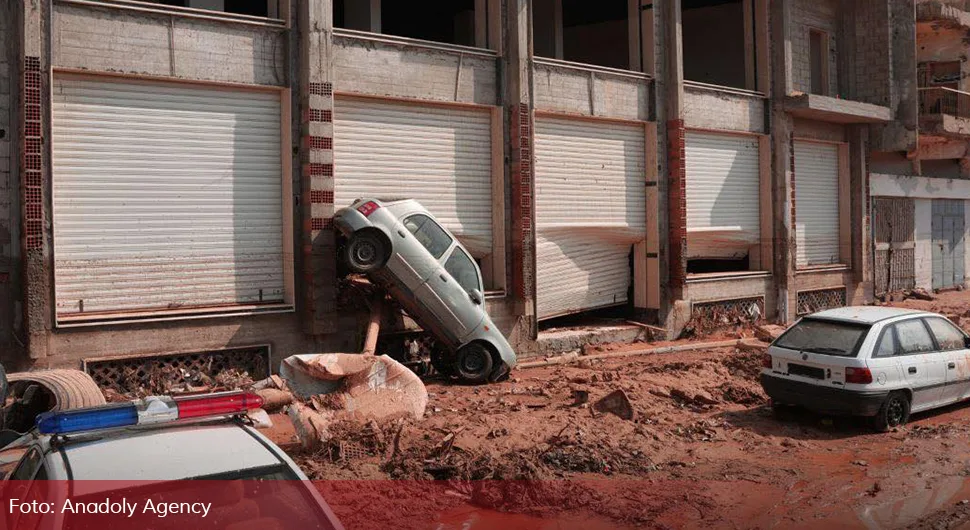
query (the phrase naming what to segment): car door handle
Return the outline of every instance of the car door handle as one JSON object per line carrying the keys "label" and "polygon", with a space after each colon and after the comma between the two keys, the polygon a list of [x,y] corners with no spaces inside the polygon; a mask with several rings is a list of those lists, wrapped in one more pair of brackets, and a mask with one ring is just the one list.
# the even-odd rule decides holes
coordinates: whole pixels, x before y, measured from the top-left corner
{"label": "car door handle", "polygon": [[438,275],[443,282],[447,282],[448,280],[447,275],[443,274]]}
{"label": "car door handle", "polygon": [[948,369],[955,369],[955,362],[949,362],[948,365]]}
{"label": "car door handle", "polygon": [[913,374],[917,373],[917,368],[915,367],[909,367],[908,369],[908,373]]}

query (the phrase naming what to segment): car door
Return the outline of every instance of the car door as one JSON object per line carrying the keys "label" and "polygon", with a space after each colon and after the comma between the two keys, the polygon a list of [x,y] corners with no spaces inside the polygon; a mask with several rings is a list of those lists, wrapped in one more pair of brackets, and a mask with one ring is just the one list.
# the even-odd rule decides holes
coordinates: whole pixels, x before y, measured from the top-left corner
{"label": "car door", "polygon": [[442,312],[446,314],[450,324],[454,327],[456,339],[462,340],[479,325],[485,316],[482,299],[474,300],[482,294],[482,286],[479,269],[473,260],[462,247],[455,245],[444,260],[443,267],[429,279],[426,285],[436,294],[435,299],[443,302]]}
{"label": "car door", "polygon": [[439,260],[447,251],[453,243],[453,238],[428,215],[418,213],[405,216],[402,222],[406,232],[399,231],[394,237],[400,238],[395,247],[395,253],[389,258],[387,266],[398,281],[412,293],[416,293],[419,289],[440,266]]}
{"label": "car door", "polygon": [[[9,481],[4,485],[3,498],[8,499],[19,499],[29,503],[32,500],[41,500],[39,499],[30,499],[34,478],[43,467],[43,455],[38,448],[32,446],[19,461],[9,476]],[[7,528],[33,528],[36,524],[36,515],[11,510],[7,515]]]}
{"label": "car door", "polygon": [[941,403],[950,403],[970,397],[970,363],[967,358],[970,354],[970,349],[966,349],[964,332],[947,320],[941,317],[927,317],[925,320],[933,334],[939,349],[945,357],[946,367],[946,383],[941,399]]}
{"label": "car door", "polygon": [[913,392],[912,410],[923,410],[937,406],[941,401],[946,379],[946,362],[944,354],[936,350],[936,346],[929,329],[921,317],[894,323],[894,327],[898,350],[896,357],[899,361],[901,371],[908,386]]}

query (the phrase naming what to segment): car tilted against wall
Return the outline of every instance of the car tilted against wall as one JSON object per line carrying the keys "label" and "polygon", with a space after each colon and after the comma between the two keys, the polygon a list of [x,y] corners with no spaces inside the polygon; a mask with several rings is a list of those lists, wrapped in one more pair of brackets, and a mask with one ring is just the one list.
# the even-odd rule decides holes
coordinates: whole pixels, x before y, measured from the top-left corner
{"label": "car tilted against wall", "polygon": [[482,278],[479,267],[461,243],[415,200],[393,200],[361,199],[335,213],[334,224],[348,239],[343,256],[350,271],[365,274],[388,290],[402,305],[409,314],[436,337],[441,348],[432,353],[432,362],[438,371],[474,383],[499,380],[507,375],[516,362],[516,355],[507,340],[485,311]]}
{"label": "car tilted against wall", "polygon": [[761,382],[776,412],[789,405],[797,405],[820,412],[846,414],[870,417],[875,428],[884,431],[906,423],[911,413],[928,410],[970,398],[970,336],[940,314],[885,307],[847,307],[824,311],[803,318],[772,343],[764,357]]}

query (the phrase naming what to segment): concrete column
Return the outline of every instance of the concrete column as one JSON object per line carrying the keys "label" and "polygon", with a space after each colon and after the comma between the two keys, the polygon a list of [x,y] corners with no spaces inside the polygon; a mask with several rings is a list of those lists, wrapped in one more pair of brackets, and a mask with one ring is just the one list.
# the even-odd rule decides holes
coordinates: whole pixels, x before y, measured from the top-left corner
{"label": "concrete column", "polygon": [[772,204],[761,206],[772,208],[774,221],[773,267],[776,291],[776,319],[782,323],[790,322],[795,316],[795,216],[793,177],[794,173],[792,152],[793,144],[794,123],[791,116],[784,111],[784,99],[793,91],[791,35],[791,0],[778,0],[772,3],[770,20],[772,25],[772,76],[773,80],[771,96],[771,137],[773,185]]}
{"label": "concrete column", "polygon": [[22,62],[19,29],[23,20],[19,2],[8,2],[0,4],[0,362],[8,362],[7,366],[13,367],[16,360],[22,357],[20,347],[21,326],[22,316],[21,296],[23,291],[21,281],[20,203],[21,199],[18,170],[19,148],[19,98],[21,82],[20,66]]}
{"label": "concrete column", "polygon": [[872,258],[871,250],[870,219],[869,160],[868,155],[870,147],[867,127],[863,125],[847,127],[849,139],[849,155],[852,237],[852,263],[853,279],[860,284],[865,300],[871,300],[873,291]]}
{"label": "concrete column", "polygon": [[890,33],[889,44],[892,50],[886,62],[890,72],[888,76],[889,104],[894,112],[893,119],[889,124],[871,126],[870,141],[872,148],[878,151],[911,151],[917,147],[918,125],[918,99],[917,56],[915,6],[912,0],[886,0],[889,4]]}
{"label": "concrete column", "polygon": [[686,177],[685,156],[683,50],[682,39],[681,0],[670,0],[664,4],[663,16],[665,35],[663,46],[664,54],[665,111],[668,173],[667,185],[669,264],[669,281],[670,297],[673,301],[683,299],[686,274]]}
{"label": "concrete column", "polygon": [[48,341],[52,328],[52,268],[50,143],[46,141],[50,136],[50,110],[46,102],[50,102],[48,39],[50,14],[48,10],[50,4],[45,2],[23,2],[21,11],[20,44],[21,55],[18,59],[20,70],[19,134],[21,151],[19,172],[22,177],[22,244],[24,260],[25,290],[26,305],[24,322],[28,337],[28,352],[31,359],[39,359],[48,356]]}
{"label": "concrete column", "polygon": [[318,335],[336,332],[336,251],[332,220],[334,212],[333,118],[332,17],[332,0],[308,0],[297,2],[300,35],[299,100],[301,131],[301,179],[300,194],[303,252],[302,258],[304,287],[300,290],[304,297],[305,329],[309,334]]}
{"label": "concrete column", "polygon": [[525,328],[529,330],[530,338],[535,338],[537,333],[535,304],[536,300],[536,269],[535,254],[536,242],[534,208],[534,116],[532,98],[532,81],[530,59],[532,55],[531,16],[529,0],[507,0],[505,18],[506,25],[504,97],[505,114],[507,118],[509,171],[511,215],[511,283],[512,287],[510,295],[516,299],[516,313],[526,320]]}

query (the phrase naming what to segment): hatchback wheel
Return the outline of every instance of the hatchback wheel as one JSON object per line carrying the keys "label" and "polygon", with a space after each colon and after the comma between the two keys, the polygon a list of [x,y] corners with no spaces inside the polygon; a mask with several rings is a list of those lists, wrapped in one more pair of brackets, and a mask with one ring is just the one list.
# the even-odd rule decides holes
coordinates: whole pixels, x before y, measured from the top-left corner
{"label": "hatchback wheel", "polygon": [[458,351],[455,365],[455,370],[458,376],[463,380],[470,383],[477,384],[484,383],[491,372],[493,363],[491,353],[484,345],[477,343],[472,343],[462,348]]}
{"label": "hatchback wheel", "polygon": [[908,398],[905,393],[899,392],[892,392],[886,399],[882,405],[878,413],[873,419],[873,427],[880,432],[885,432],[904,424],[908,421],[910,410],[910,403]]}
{"label": "hatchback wheel", "polygon": [[354,272],[359,273],[366,273],[371,272],[378,268],[384,263],[386,250],[384,243],[380,237],[376,233],[364,231],[353,234],[345,247],[345,256],[348,267]]}

